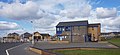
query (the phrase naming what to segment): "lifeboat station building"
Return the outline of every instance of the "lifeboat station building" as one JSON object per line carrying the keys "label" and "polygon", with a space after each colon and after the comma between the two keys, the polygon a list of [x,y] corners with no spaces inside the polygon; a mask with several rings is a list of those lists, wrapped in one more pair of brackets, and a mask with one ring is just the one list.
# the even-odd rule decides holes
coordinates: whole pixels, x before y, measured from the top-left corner
{"label": "lifeboat station building", "polygon": [[56,35],[59,40],[73,42],[93,42],[98,41],[101,39],[99,38],[101,31],[101,24],[100,23],[90,24],[89,25],[88,20],[83,20],[85,21],[77,21],[63,22],[59,22],[56,27]]}

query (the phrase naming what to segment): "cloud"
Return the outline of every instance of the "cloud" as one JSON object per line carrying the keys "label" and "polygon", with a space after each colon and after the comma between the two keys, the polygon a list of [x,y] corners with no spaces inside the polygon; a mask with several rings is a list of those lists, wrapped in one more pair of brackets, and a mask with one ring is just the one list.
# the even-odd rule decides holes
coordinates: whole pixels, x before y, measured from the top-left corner
{"label": "cloud", "polygon": [[[7,18],[9,18],[19,20],[19,19],[24,20],[26,19],[30,21],[33,21],[32,25],[33,25],[37,32],[38,31],[42,32],[53,33],[53,31],[55,35],[55,26],[59,23],[57,22],[68,21],[74,21],[85,20],[89,20],[89,23],[99,23],[99,21],[102,25],[102,30],[103,32],[105,28],[106,30],[110,31],[108,30],[116,31],[115,29],[119,29],[118,28],[120,17],[117,13],[118,12],[117,8],[111,7],[113,8],[106,8],[100,7],[94,8],[92,3],[89,3],[92,1],[84,0],[26,0],[24,4],[19,2],[14,2],[10,4],[6,3],[0,2],[0,16]],[[96,3],[96,5],[102,2],[103,1],[99,1],[95,0],[97,1],[93,3]],[[116,28],[114,29],[110,29],[111,26],[113,26]],[[101,18],[103,19],[100,19]]]}
{"label": "cloud", "polygon": [[96,14],[98,18],[103,18],[116,17],[117,15],[117,9],[115,8],[107,8],[100,7],[96,8],[96,10],[97,14]]}
{"label": "cloud", "polygon": [[109,32],[116,31],[120,31],[120,23],[119,25],[120,21],[119,23],[120,19],[120,16],[116,16],[118,17],[110,18],[98,19],[88,19],[90,23],[101,23],[101,32]]}
{"label": "cloud", "polygon": [[0,21],[0,30],[6,30],[17,29],[19,26],[17,23],[4,21]]}
{"label": "cloud", "polygon": [[50,14],[57,15],[65,16],[69,18],[82,17],[88,17],[90,15],[91,7],[92,9],[91,4],[90,6],[88,2],[85,1],[87,0],[73,0],[75,1],[71,0],[73,1],[69,0],[58,0],[60,1],[56,0],[30,0],[28,1],[24,4],[20,3],[19,0],[16,1],[18,2],[14,2],[10,4],[5,3],[1,2],[0,4],[2,8],[1,10],[0,8],[0,16],[13,19],[19,19],[17,20],[22,19],[31,19],[29,18],[34,19],[41,18],[45,16],[50,13]]}
{"label": "cloud", "polygon": [[61,16],[65,16],[69,18],[82,17],[89,17],[90,15],[90,14],[92,7],[89,3],[84,0],[85,1],[81,0],[80,1],[79,3],[78,0],[74,1],[68,1],[71,3],[68,3],[64,4],[64,8],[66,9],[62,10],[61,10],[60,14]]}
{"label": "cloud", "polygon": [[42,16],[38,19],[35,19],[31,20],[34,27],[37,28],[45,28],[43,29],[48,28],[54,27],[50,25],[55,22],[56,18],[53,14],[48,13],[44,13],[43,15],[43,13],[39,16]]}
{"label": "cloud", "polygon": [[35,18],[38,11],[38,7],[37,4],[31,1],[28,1],[28,2],[24,4],[17,2],[15,2],[11,4],[3,3],[1,1],[0,5],[2,6],[2,9],[0,9],[0,16],[2,17],[14,19],[24,19]]}

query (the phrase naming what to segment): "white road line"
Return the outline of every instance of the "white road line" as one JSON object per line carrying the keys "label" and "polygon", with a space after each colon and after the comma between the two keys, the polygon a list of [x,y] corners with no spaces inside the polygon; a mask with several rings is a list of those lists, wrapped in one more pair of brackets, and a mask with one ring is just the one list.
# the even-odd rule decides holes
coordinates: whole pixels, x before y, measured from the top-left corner
{"label": "white road line", "polygon": [[6,54],[9,55],[8,50],[6,50]]}
{"label": "white road line", "polygon": [[8,51],[21,46],[25,44],[28,44],[26,43],[20,45],[7,49],[6,50],[6,54],[9,55],[10,55]]}

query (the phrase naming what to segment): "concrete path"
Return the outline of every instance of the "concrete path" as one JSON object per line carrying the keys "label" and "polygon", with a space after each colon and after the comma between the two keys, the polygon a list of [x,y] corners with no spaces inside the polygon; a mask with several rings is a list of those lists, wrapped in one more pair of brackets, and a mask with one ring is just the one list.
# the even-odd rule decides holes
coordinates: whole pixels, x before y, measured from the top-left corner
{"label": "concrete path", "polygon": [[61,43],[53,44],[45,42],[39,42],[41,43],[36,43],[34,46],[34,47],[42,49],[51,49],[64,48],[119,48],[109,43],[100,43],[94,42],[80,43],[76,43],[62,44]]}

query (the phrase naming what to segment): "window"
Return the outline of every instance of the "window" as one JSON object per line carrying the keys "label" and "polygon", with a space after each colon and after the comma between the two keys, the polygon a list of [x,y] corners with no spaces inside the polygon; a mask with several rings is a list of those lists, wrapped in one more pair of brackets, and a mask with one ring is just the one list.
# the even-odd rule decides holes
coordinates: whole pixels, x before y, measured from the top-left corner
{"label": "window", "polygon": [[60,31],[60,28],[57,28],[57,31]]}
{"label": "window", "polygon": [[59,28],[59,31],[61,31],[61,28]]}
{"label": "window", "polygon": [[94,30],[94,27],[92,27],[92,30]]}
{"label": "window", "polygon": [[64,38],[67,38],[67,36],[64,36]]}
{"label": "window", "polygon": [[70,29],[72,28],[68,27],[68,31],[72,30]]}
{"label": "window", "polygon": [[65,31],[70,31],[71,28],[69,27],[65,27]]}
{"label": "window", "polygon": [[62,27],[62,31],[65,31],[64,27],[63,29]]}

